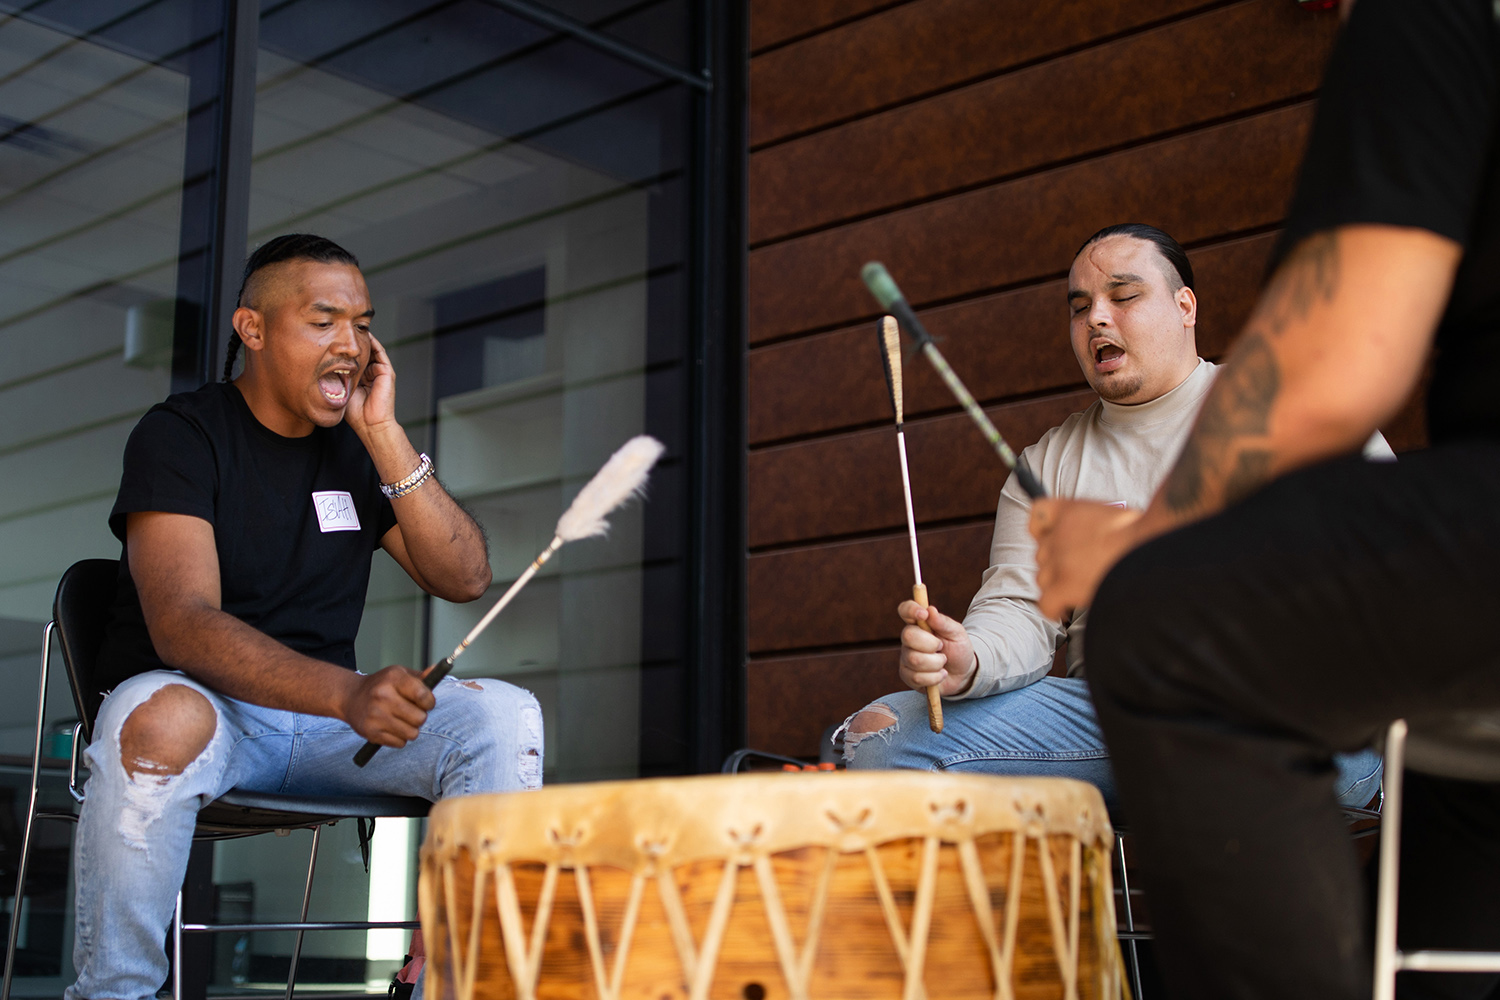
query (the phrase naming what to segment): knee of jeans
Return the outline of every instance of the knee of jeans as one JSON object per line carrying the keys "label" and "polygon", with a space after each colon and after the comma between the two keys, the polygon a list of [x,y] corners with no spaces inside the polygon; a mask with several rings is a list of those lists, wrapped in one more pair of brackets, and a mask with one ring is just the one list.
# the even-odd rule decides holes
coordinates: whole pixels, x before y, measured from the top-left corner
{"label": "knee of jeans", "polygon": [[146,850],[149,829],[175,798],[185,778],[213,756],[212,743],[218,731],[218,712],[202,693],[182,683],[164,684],[131,710],[113,737],[118,751],[118,765],[125,775],[124,800],[119,819],[121,835],[129,845]]}
{"label": "knee of jeans", "polygon": [[542,778],[544,742],[543,719],[540,706],[534,695],[520,688],[491,679],[462,679],[455,683],[456,702],[464,713],[466,728],[476,733],[516,732],[514,747],[497,747],[497,751],[515,753],[514,764],[520,786],[527,789],[540,787]]}
{"label": "knee of jeans", "polygon": [[118,737],[121,765],[130,779],[136,779],[142,776],[169,778],[178,776],[198,760],[207,748],[217,729],[218,718],[214,708],[200,692],[182,684],[167,684],[158,689],[148,698],[132,710],[122,725]]}
{"label": "knee of jeans", "polygon": [[[848,766],[880,766],[877,762],[870,760],[871,748],[888,746],[891,737],[900,731],[900,719],[894,709],[878,700],[849,717],[835,733],[833,738],[836,742],[842,737],[844,760]],[[859,747],[872,740],[876,742],[863,753],[859,753]]]}

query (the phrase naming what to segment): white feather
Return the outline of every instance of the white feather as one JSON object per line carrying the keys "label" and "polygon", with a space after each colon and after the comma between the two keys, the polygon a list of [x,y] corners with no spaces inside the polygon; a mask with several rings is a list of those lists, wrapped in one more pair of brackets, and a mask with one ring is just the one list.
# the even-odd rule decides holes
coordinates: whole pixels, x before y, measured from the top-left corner
{"label": "white feather", "polygon": [[640,435],[628,441],[616,451],[600,470],[583,488],[557,523],[556,536],[564,542],[605,535],[609,527],[607,517],[614,509],[633,496],[643,495],[648,473],[664,451],[664,444],[647,435]]}

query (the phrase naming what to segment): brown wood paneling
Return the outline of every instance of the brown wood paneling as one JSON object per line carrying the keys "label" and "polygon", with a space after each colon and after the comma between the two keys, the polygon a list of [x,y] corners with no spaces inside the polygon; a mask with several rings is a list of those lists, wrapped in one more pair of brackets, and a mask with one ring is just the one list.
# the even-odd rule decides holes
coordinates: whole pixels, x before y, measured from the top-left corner
{"label": "brown wood paneling", "polygon": [[[880,367],[874,321],[852,327],[752,349],[748,357],[748,434],[751,445],[868,425],[891,415]],[[923,322],[942,340],[942,351],[981,402],[1077,386],[1083,380],[1068,341],[1064,280],[1060,280],[922,311]],[[1253,306],[1276,233],[1219,243],[1190,253],[1200,299],[1199,352],[1212,358],[1223,352]],[[908,418],[953,406],[952,397],[919,356],[905,366],[905,404]]]}
{"label": "brown wood paneling", "polygon": [[750,49],[754,52],[888,6],[900,0],[753,0],[749,5]]}
{"label": "brown wood paneling", "polygon": [[1311,119],[1311,104],[1301,104],[1158,142],[756,250],[749,260],[749,335],[751,344],[875,316],[876,308],[858,275],[867,260],[884,259],[911,302],[920,305],[1063,274],[1079,242],[1098,226],[1127,217],[1159,225],[1187,244],[1277,223],[1283,215]]}
{"label": "brown wood paneling", "polygon": [[[1337,19],[1276,0],[758,0],[752,6],[750,218],[748,401],[747,709],[751,743],[787,754],[813,754],[825,727],[897,687],[895,606],[909,594],[911,574],[895,450],[872,324],[877,309],[857,278],[865,260],[884,260],[1002,431],[1021,446],[1090,401],[1067,340],[1064,276],[1080,241],[1104,224],[1135,220],[1161,226],[1193,249],[1200,302],[1199,351],[1221,356],[1252,306],[1290,193],[1312,113],[1312,95]],[[925,574],[935,605],[962,615],[985,568],[1002,469],[925,363],[914,358],[905,369],[908,438],[918,519]],[[1411,407],[1391,427],[1398,448],[1422,436]]]}
{"label": "brown wood paneling", "polygon": [[896,667],[898,648],[895,644],[879,649],[752,661],[747,668],[746,686],[748,746],[792,756],[817,756],[823,731],[848,717],[870,702],[901,688]]}
{"label": "brown wood paneling", "polygon": [[1249,0],[1181,21],[755,153],[750,160],[750,240],[753,245],[1056,163],[1312,94],[1316,90],[1337,19],[1313,18],[1284,0]]}
{"label": "brown wood paneling", "polygon": [[[834,31],[817,34],[758,57],[751,64],[750,140],[754,146],[1014,67],[1205,6],[1205,0],[1030,0],[920,0],[877,13]],[[767,5],[758,3],[752,6],[752,32]],[[753,44],[769,45],[771,32],[761,29]],[[807,24],[804,16],[781,22]]]}
{"label": "brown wood paneling", "polygon": [[[890,426],[756,451],[748,459],[749,545],[753,548],[904,527],[905,518],[894,426]],[[965,413],[958,413],[905,424],[915,514],[919,524],[993,515],[1007,471]],[[1023,449],[1072,413],[1083,410],[1098,397],[1086,390],[990,408],[988,414],[1013,448]]]}
{"label": "brown wood paneling", "polygon": [[[894,608],[911,594],[910,552],[905,532],[889,536],[752,555],[747,562],[747,648],[753,654],[895,640],[901,625]],[[961,617],[972,599],[987,563],[993,520],[987,517],[983,522],[918,532],[925,577],[933,605]]]}

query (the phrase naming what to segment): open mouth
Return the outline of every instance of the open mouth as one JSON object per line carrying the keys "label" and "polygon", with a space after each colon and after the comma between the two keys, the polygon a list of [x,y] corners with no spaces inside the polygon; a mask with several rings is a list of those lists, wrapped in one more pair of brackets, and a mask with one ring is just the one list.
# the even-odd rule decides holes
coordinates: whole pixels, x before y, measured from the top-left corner
{"label": "open mouth", "polygon": [[322,374],[318,380],[319,389],[327,402],[336,407],[342,407],[348,400],[353,372],[349,370],[334,370]]}
{"label": "open mouth", "polygon": [[1101,342],[1094,347],[1094,354],[1096,371],[1103,372],[1113,371],[1122,365],[1125,355],[1123,348],[1109,342]]}

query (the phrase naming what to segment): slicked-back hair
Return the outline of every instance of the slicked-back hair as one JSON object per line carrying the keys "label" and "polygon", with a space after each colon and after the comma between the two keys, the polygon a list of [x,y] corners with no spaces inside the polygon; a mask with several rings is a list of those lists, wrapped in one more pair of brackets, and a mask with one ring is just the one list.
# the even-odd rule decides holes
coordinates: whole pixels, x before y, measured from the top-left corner
{"label": "slicked-back hair", "polygon": [[1084,242],[1075,255],[1075,259],[1091,246],[1104,239],[1115,236],[1129,236],[1152,243],[1175,273],[1179,283],[1176,287],[1185,286],[1195,292],[1193,270],[1185,250],[1173,237],[1158,228],[1142,223],[1124,223],[1106,227],[1095,233]]}
{"label": "slicked-back hair", "polygon": [[[237,308],[245,306],[245,292],[253,275],[264,268],[288,261],[307,260],[325,264],[338,264],[359,267],[359,262],[353,254],[327,238],[311,234],[297,234],[280,235],[261,245],[247,258],[237,299]],[[222,381],[230,381],[242,342],[237,331],[231,333],[227,347]]]}

